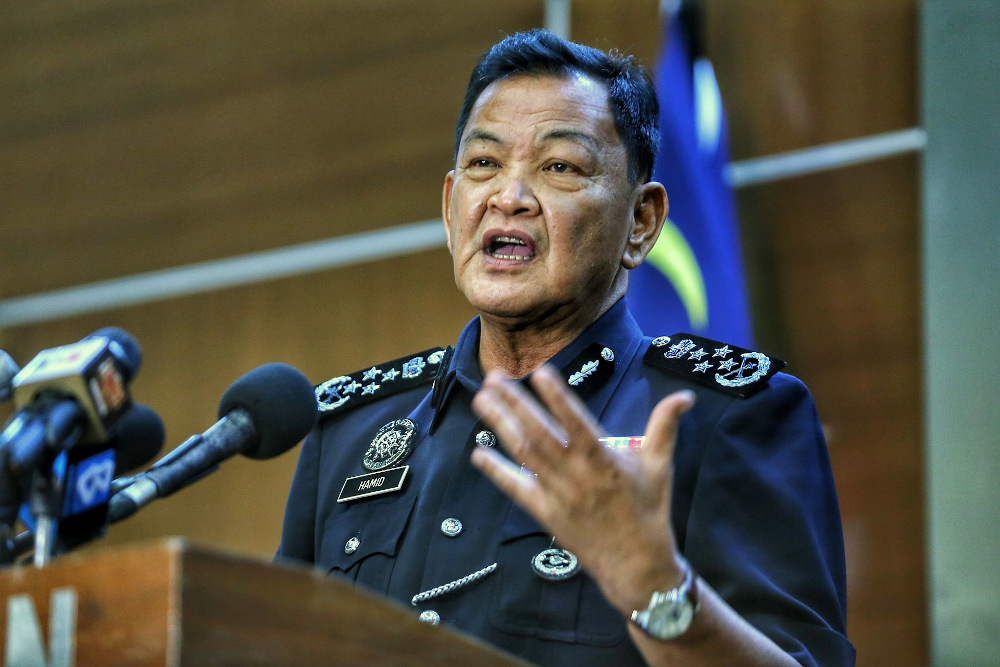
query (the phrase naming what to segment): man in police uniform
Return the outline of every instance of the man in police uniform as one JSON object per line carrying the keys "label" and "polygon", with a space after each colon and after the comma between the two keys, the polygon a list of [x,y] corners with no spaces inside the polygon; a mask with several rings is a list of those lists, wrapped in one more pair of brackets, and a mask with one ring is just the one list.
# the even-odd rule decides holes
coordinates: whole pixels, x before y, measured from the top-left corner
{"label": "man in police uniform", "polygon": [[633,63],[535,31],[506,38],[483,57],[472,76],[456,129],[456,163],[444,180],[443,213],[457,284],[480,315],[465,327],[454,348],[430,350],[329,380],[317,388],[322,421],[304,444],[288,503],[279,557],[306,561],[411,606],[421,619],[457,628],[534,662],[549,664],[852,664],[854,650],[846,639],[843,546],[836,496],[817,416],[807,390],[768,356],[688,334],[643,338],[624,302],[629,270],[641,263],[655,241],[668,210],[664,187],[649,180],[656,148],[658,105],[648,76]]}

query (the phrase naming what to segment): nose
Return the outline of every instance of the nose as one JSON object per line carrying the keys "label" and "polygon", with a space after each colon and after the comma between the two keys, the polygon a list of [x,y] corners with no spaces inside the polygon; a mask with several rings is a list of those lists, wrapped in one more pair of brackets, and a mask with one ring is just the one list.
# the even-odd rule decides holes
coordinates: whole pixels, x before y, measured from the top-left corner
{"label": "nose", "polygon": [[498,181],[498,188],[490,198],[488,202],[489,207],[494,209],[507,216],[528,215],[537,215],[541,207],[534,194],[531,182],[527,175],[520,171],[511,170]]}

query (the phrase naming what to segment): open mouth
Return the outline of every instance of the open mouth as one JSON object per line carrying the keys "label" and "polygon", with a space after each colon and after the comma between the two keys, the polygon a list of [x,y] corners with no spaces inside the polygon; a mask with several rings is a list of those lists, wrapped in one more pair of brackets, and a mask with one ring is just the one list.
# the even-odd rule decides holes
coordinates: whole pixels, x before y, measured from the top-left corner
{"label": "open mouth", "polygon": [[532,259],[534,255],[533,245],[526,239],[505,235],[490,238],[483,249],[491,256],[495,258],[504,260],[525,261]]}

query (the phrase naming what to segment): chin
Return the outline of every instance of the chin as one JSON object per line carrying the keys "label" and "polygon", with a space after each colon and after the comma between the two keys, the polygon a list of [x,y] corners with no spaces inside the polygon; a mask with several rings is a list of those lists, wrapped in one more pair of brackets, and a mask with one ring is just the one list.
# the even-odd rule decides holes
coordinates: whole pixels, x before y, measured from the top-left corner
{"label": "chin", "polygon": [[526,299],[524,295],[511,290],[497,291],[491,291],[488,293],[466,293],[466,297],[469,302],[481,315],[507,319],[529,317],[536,311],[530,299]]}

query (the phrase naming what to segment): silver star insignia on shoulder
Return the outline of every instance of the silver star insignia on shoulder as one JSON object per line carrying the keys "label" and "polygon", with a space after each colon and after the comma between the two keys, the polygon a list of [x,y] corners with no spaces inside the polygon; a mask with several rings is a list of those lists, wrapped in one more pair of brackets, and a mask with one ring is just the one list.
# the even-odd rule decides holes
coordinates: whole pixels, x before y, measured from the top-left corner
{"label": "silver star insignia on shoulder", "polygon": [[[681,333],[673,336],[678,342],[667,347],[652,345],[647,349],[644,358],[645,362],[688,378],[699,383],[745,398],[766,385],[772,376],[784,367],[784,362],[761,353],[732,346],[691,334]],[[708,359],[721,359],[716,367]],[[708,350],[714,351],[710,357]]]}
{"label": "silver star insignia on shoulder", "polygon": [[349,375],[337,376],[318,385],[315,389],[318,407],[322,419],[327,419],[337,413],[355,409],[374,401],[398,394],[431,382],[433,378],[433,373],[424,373],[425,359],[440,353],[443,361],[444,351],[440,348],[431,348],[415,355],[411,354],[382,364],[357,371]]}
{"label": "silver star insignia on shoulder", "polygon": [[700,361],[708,354],[704,349],[699,348],[699,349],[695,351],[690,353],[689,359]]}
{"label": "silver star insignia on shoulder", "polygon": [[735,360],[730,358],[720,362],[718,368],[727,371],[732,369],[737,363]]}

